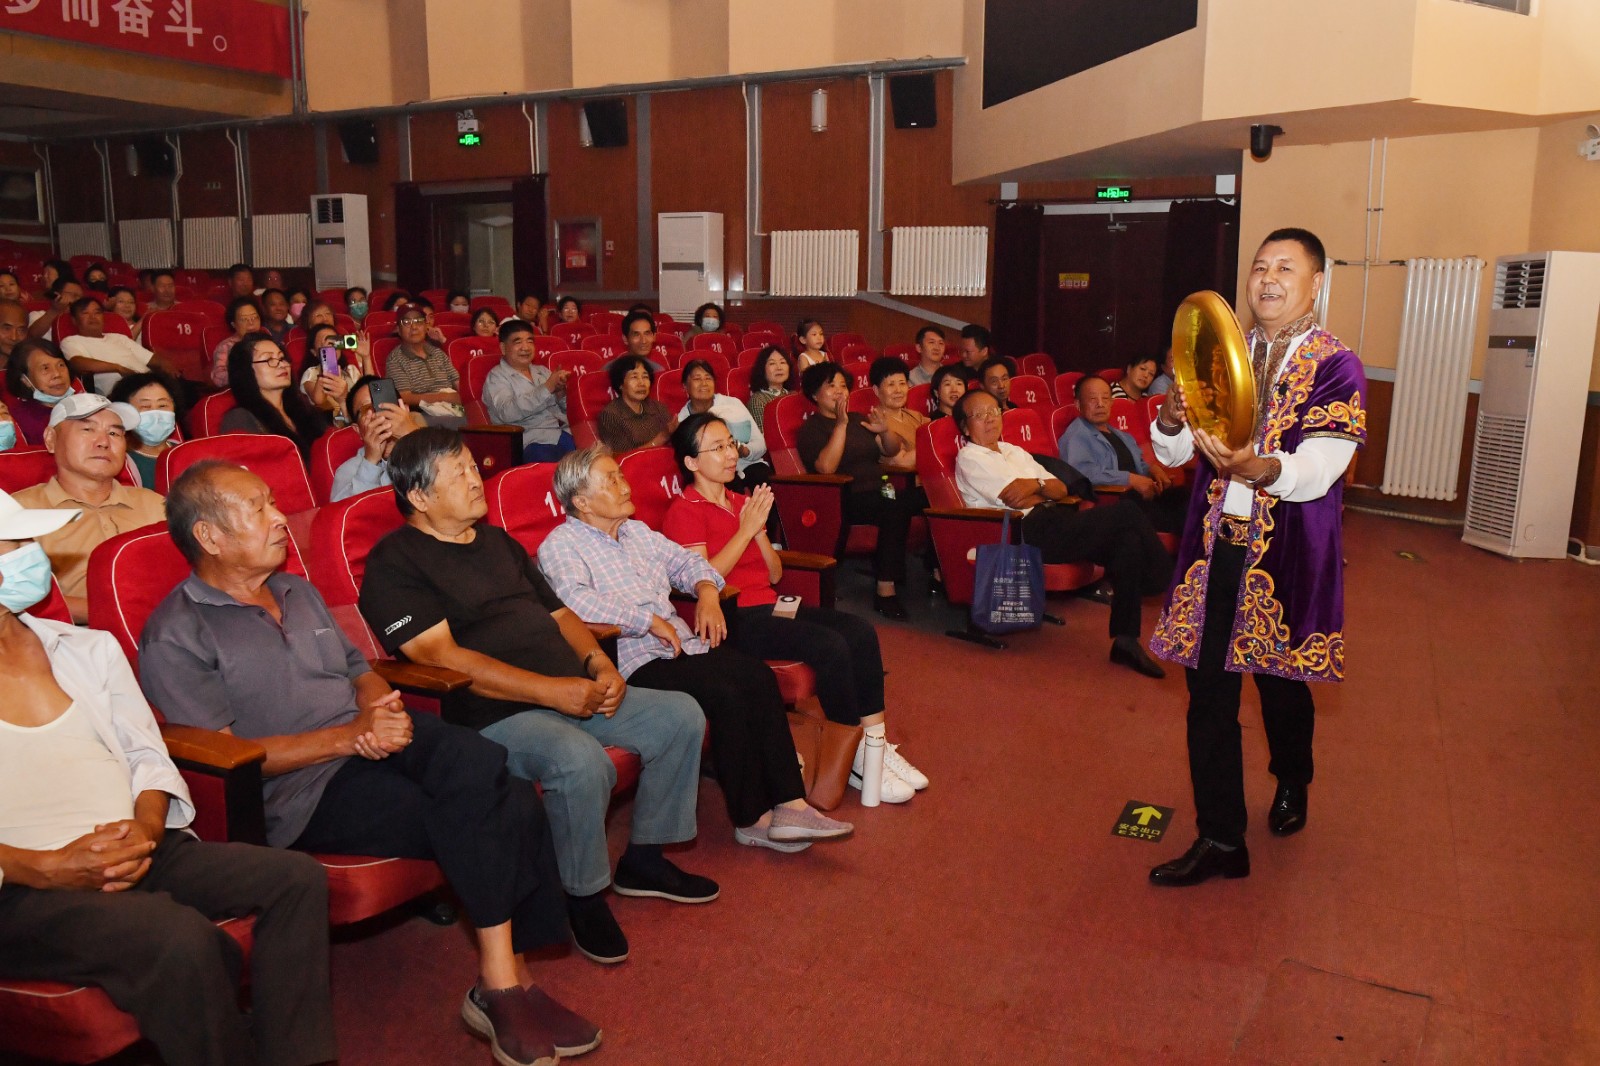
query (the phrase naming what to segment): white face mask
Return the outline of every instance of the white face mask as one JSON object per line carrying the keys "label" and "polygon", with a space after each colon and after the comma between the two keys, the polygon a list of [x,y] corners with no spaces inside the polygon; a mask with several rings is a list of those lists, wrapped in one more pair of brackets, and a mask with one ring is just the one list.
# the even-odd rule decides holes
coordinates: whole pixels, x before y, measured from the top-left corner
{"label": "white face mask", "polygon": [[701,324],[701,329],[705,332],[715,332],[719,330],[720,326],[720,320],[715,317],[702,317]]}

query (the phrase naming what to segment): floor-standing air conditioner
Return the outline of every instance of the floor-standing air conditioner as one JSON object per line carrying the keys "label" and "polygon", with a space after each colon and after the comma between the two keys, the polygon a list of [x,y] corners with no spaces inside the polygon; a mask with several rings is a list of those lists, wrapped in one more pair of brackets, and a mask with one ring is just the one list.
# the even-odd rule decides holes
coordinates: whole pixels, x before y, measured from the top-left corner
{"label": "floor-standing air conditioner", "polygon": [[1594,359],[1597,317],[1600,313],[1600,254],[1561,251],[1498,258],[1489,321],[1489,335],[1476,428],[1463,541],[1517,558],[1561,558],[1566,554],[1591,366]]}
{"label": "floor-standing air conditioner", "polygon": [[313,195],[311,202],[313,261],[316,288],[323,289],[358,287],[370,290],[372,282],[367,197],[358,194]]}
{"label": "floor-standing air conditioner", "polygon": [[658,214],[659,302],[661,311],[686,321],[696,308],[707,302],[722,303],[724,296],[723,215],[704,211]]}

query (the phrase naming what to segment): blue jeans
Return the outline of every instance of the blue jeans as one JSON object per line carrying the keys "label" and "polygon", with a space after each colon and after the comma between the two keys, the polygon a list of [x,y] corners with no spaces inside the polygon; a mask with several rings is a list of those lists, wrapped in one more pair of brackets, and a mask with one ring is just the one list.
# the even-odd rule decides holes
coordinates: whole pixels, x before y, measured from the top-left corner
{"label": "blue jeans", "polygon": [[574,718],[546,708],[529,708],[482,729],[480,733],[507,748],[510,773],[540,783],[563,886],[570,895],[588,895],[601,891],[611,880],[605,821],[617,770],[603,748],[613,746],[636,753],[643,763],[634,806],[631,841],[641,844],[666,844],[692,839],[696,832],[696,808],[701,751],[707,723],[698,703],[688,695],[629,686],[613,717]]}
{"label": "blue jeans", "polygon": [[555,443],[534,443],[526,445],[523,454],[523,463],[554,462],[576,448],[575,441],[569,432],[563,431]]}

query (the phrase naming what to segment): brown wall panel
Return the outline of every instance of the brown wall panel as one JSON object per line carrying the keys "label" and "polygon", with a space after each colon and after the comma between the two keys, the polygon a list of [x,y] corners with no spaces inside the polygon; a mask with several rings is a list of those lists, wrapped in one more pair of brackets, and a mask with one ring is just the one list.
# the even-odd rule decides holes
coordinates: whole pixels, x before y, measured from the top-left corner
{"label": "brown wall panel", "polygon": [[179,181],[179,209],[181,217],[194,218],[238,216],[239,212],[239,194],[234,151],[223,130],[215,129],[182,134],[182,175]]}
{"label": "brown wall panel", "polygon": [[136,177],[129,174],[127,163],[129,147],[133,142],[130,138],[110,141],[110,163],[116,215],[119,220],[128,219],[168,218],[172,216],[171,179],[151,176],[143,173]]}
{"label": "brown wall panel", "polygon": [[[101,161],[89,141],[76,141],[49,147],[54,188],[56,218],[58,222],[80,222],[103,221],[105,217]],[[112,155],[113,177],[119,168],[126,180],[126,171],[120,151]],[[119,197],[116,209],[120,217],[135,217],[127,214]],[[118,188],[114,179],[113,188]]]}
{"label": "brown wall panel", "polygon": [[328,156],[329,192],[367,195],[372,251],[372,268],[375,274],[393,275],[395,271],[394,204],[394,186],[399,174],[399,141],[397,123],[404,120],[385,117],[378,119],[378,162],[374,165],[353,165],[345,162],[336,125],[330,122],[323,126]]}
{"label": "brown wall panel", "polygon": [[743,93],[735,86],[683,92],[654,94],[651,98],[652,150],[652,205],[655,212],[719,211],[723,216],[725,272],[729,285],[743,286],[746,275],[745,208],[746,186],[746,144]]}
{"label": "brown wall panel", "polygon": [[249,175],[252,211],[257,214],[277,214],[307,212],[310,198],[316,190],[315,127],[308,125],[256,127],[248,131]]}
{"label": "brown wall panel", "polygon": [[533,172],[528,123],[518,107],[476,108],[482,143],[474,148],[458,145],[456,111],[424,112],[411,117],[411,133],[413,179],[420,183],[520,177]]}
{"label": "brown wall panel", "polygon": [[[861,231],[859,283],[866,283],[869,173],[869,90],[865,79],[783,83],[764,87],[762,94],[763,195],[762,223],[765,231],[799,229],[855,229]],[[810,131],[811,93],[819,87],[828,91],[828,129],[817,134]]]}
{"label": "brown wall panel", "polygon": [[885,226],[992,225],[993,210],[988,201],[996,195],[996,186],[985,184],[954,186],[952,175],[952,71],[940,71],[935,77],[938,124],[931,128],[895,129],[891,108],[885,118]]}
{"label": "brown wall panel", "polygon": [[623,148],[582,148],[578,141],[578,103],[561,101],[550,103],[547,116],[550,176],[548,186],[549,217],[553,222],[565,219],[600,218],[602,241],[614,242],[614,254],[602,258],[601,287],[608,291],[634,291],[637,287],[637,109],[631,97],[628,102],[629,144]]}

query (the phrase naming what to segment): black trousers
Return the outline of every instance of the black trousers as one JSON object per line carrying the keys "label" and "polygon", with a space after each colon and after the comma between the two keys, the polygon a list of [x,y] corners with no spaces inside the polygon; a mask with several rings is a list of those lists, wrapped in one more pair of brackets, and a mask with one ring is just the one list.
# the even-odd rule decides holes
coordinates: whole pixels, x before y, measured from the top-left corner
{"label": "black trousers", "polygon": [[1130,490],[1125,498],[1133,501],[1146,515],[1155,529],[1164,533],[1179,534],[1183,530],[1191,497],[1190,488],[1174,486],[1160,492],[1152,500],[1147,500]]}
{"label": "black trousers", "polygon": [[1138,637],[1141,626],[1141,597],[1164,591],[1170,575],[1172,562],[1142,510],[1129,500],[1082,510],[1069,506],[1035,506],[1022,523],[1025,542],[1039,547],[1044,563],[1091,562],[1104,568],[1113,591],[1109,628],[1110,635]]}
{"label": "black trousers", "polygon": [[[329,986],[327,881],[323,868],[308,856],[241,843],[204,843],[173,829],[156,849],[147,875],[130,890],[114,893],[36,889],[10,884],[0,886],[0,976],[87,984],[101,987],[117,1006],[132,1015],[168,1066],[303,1066],[337,1057]],[[248,1017],[237,1006],[243,958],[239,945],[212,920],[256,913],[250,964],[252,1012]]]}
{"label": "black trousers", "polygon": [[308,825],[292,846],[297,850],[436,860],[475,928],[488,928],[512,921],[513,948],[519,953],[568,940],[565,902],[548,821],[533,783],[508,774],[505,748],[468,728],[448,724],[433,715],[412,713],[414,739],[405,749],[382,760],[349,757],[329,781]]}
{"label": "black trousers", "polygon": [[730,638],[738,649],[757,659],[786,659],[804,661],[815,673],[818,699],[828,720],[854,727],[862,717],[884,711],[884,668],[875,627],[863,618],[844,612],[801,605],[794,619],[774,617],[772,605],[742,608],[730,615]]}
{"label": "black trousers", "polygon": [[686,692],[699,703],[708,721],[713,764],[734,826],[749,827],[775,805],[804,797],[804,785],[781,694],[774,676],[765,663],[725,643],[705,653],[651,661],[633,671],[628,683],[646,688]]}
{"label": "black trousers", "polygon": [[926,497],[919,489],[900,494],[894,499],[885,498],[876,487],[869,491],[846,491],[845,496],[844,522],[846,527],[859,524],[875,526],[878,530],[874,561],[875,580],[898,583],[906,580],[907,568],[906,552],[910,522],[926,505]]}
{"label": "black trousers", "polygon": [[[1238,719],[1243,674],[1224,669],[1246,549],[1219,541],[1214,545],[1206,592],[1206,614],[1197,668],[1185,671],[1188,689],[1187,738],[1191,779],[1200,835],[1230,846],[1243,845],[1247,821],[1243,781],[1241,728]],[[1263,724],[1270,751],[1269,771],[1283,784],[1308,785],[1313,776],[1314,705],[1308,683],[1259,673],[1253,675],[1261,703]]]}

